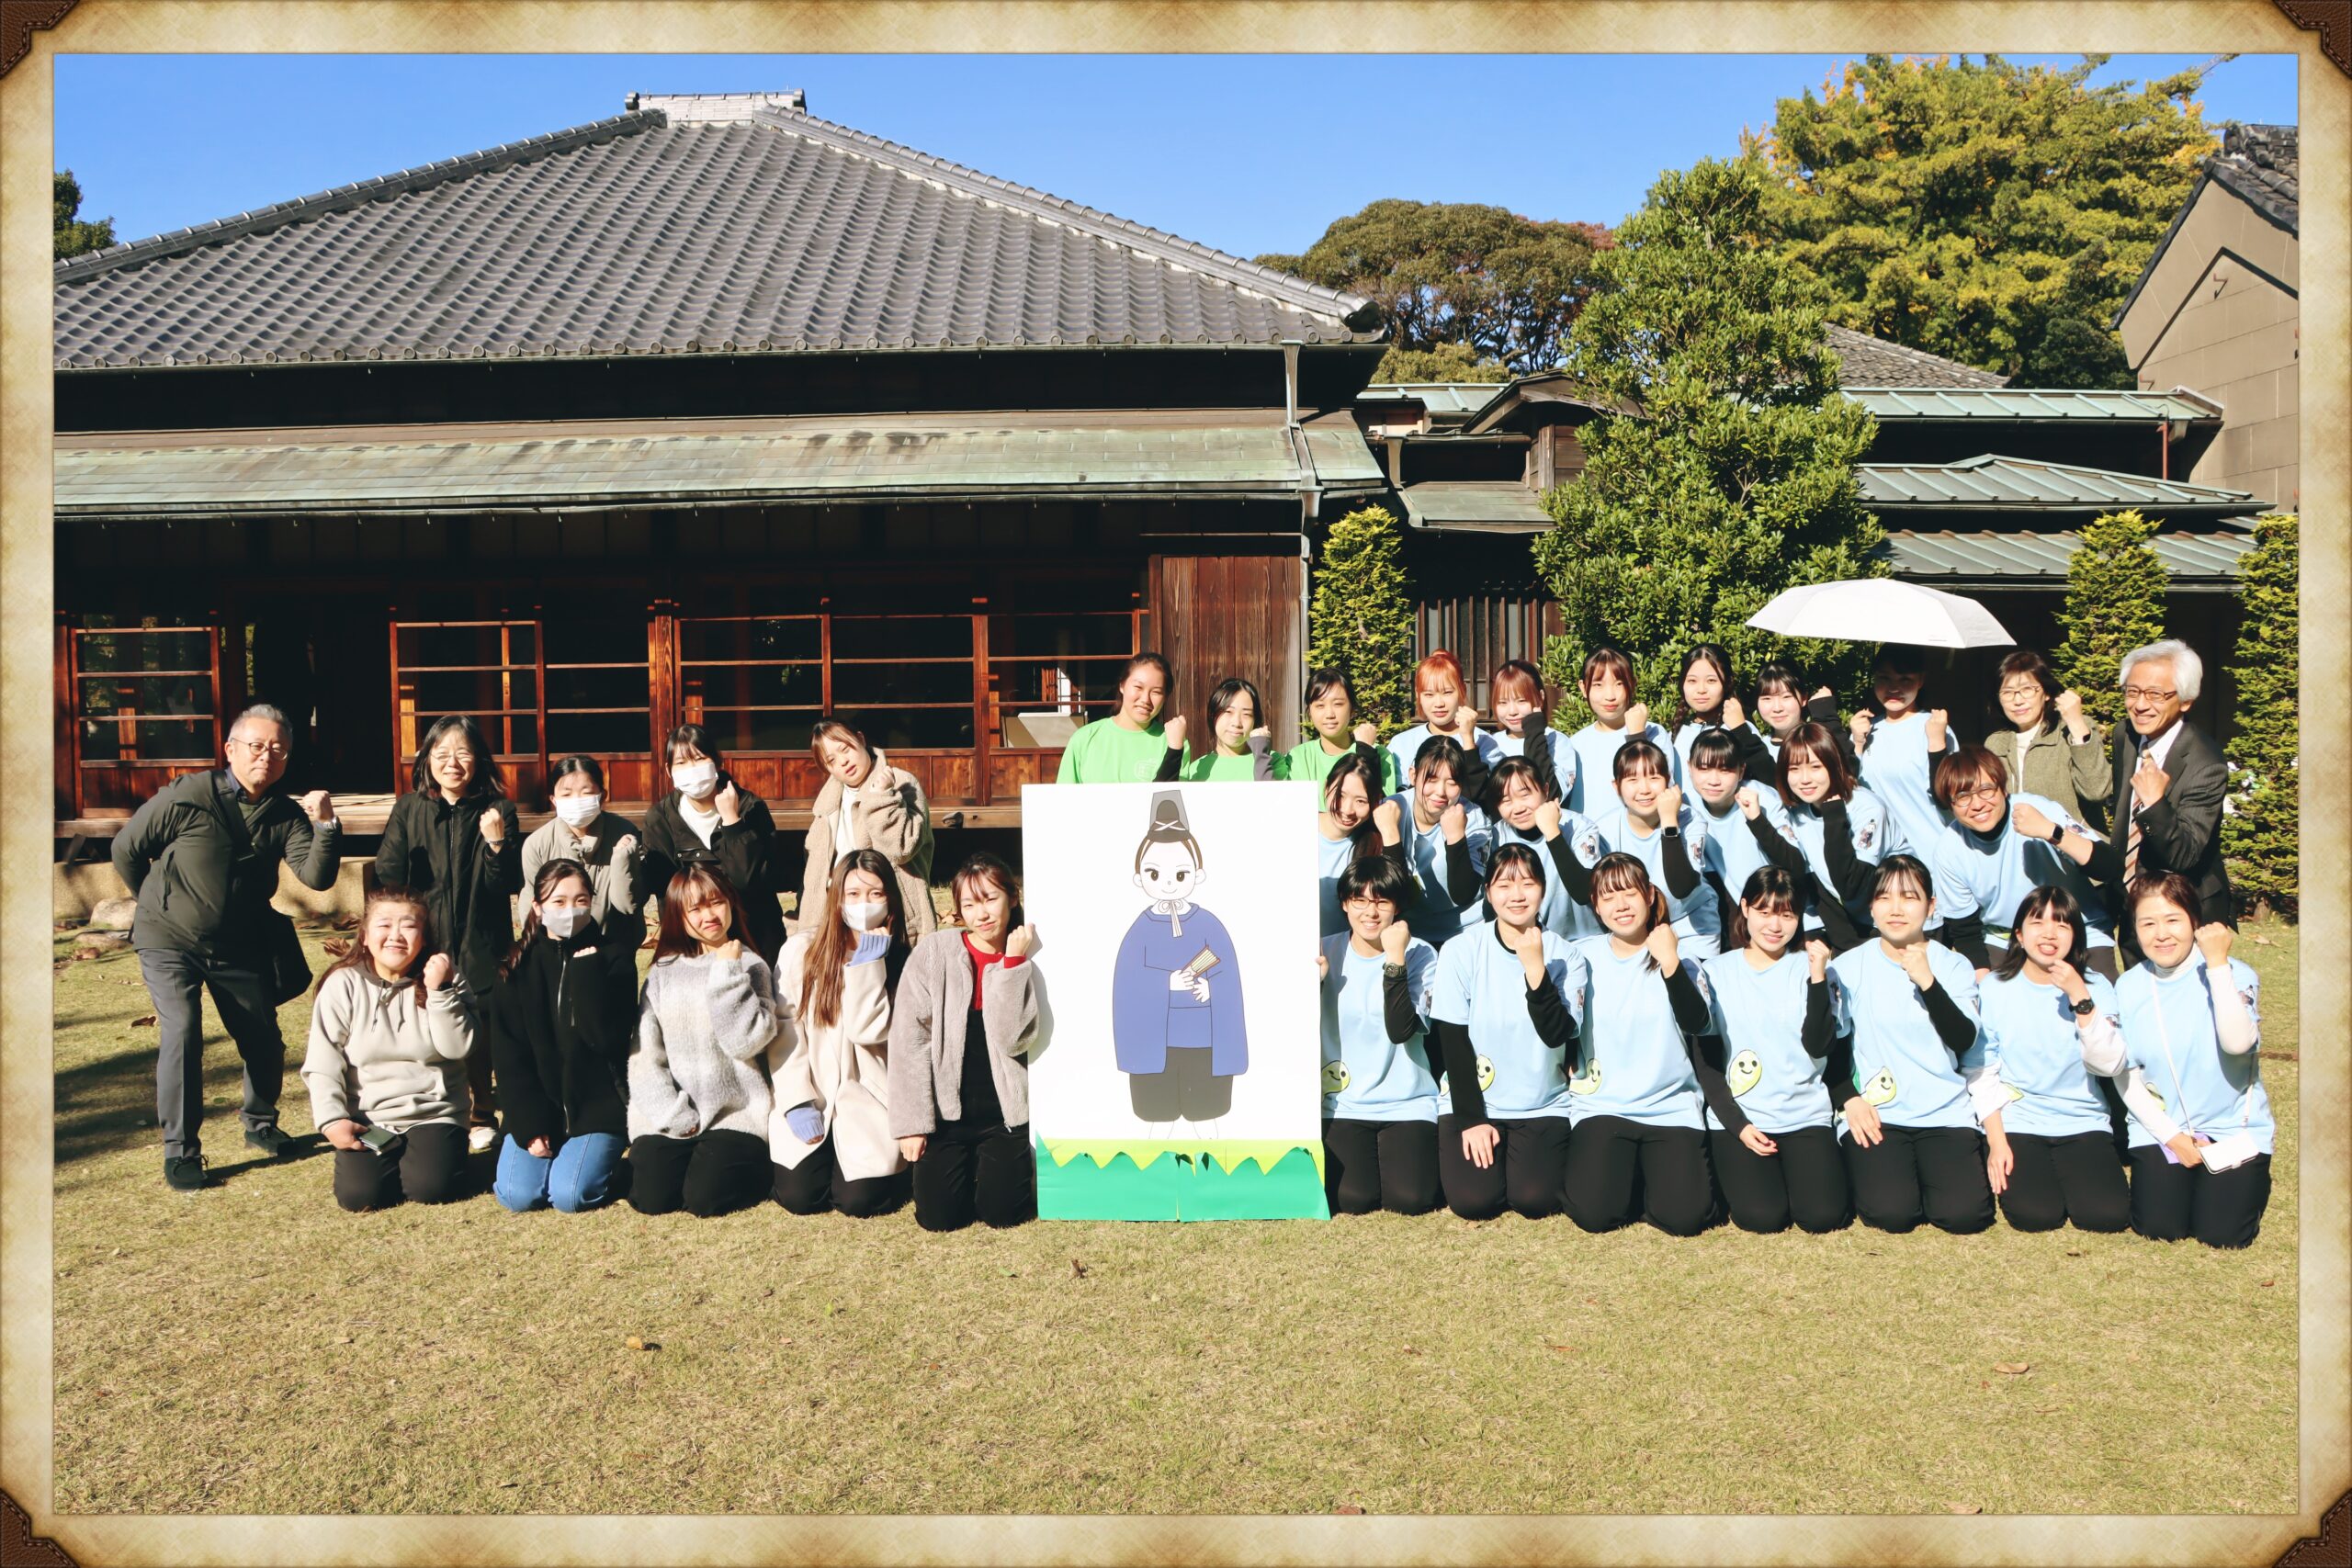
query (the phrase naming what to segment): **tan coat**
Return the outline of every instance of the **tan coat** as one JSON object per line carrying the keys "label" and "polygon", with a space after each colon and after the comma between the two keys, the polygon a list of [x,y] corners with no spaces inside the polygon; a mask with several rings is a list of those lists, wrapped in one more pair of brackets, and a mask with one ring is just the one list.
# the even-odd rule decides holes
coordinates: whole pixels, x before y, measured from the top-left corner
{"label": "tan coat", "polygon": [[[845,850],[873,849],[897,867],[899,890],[906,913],[906,938],[910,944],[938,927],[927,884],[935,848],[926,799],[919,783],[909,772],[890,766],[878,749],[864,783],[850,795],[851,840]],[[835,864],[843,849],[836,841],[837,817],[845,793],[841,779],[829,775],[812,807],[813,819],[807,832],[804,885],[793,923],[795,931],[814,931],[810,919],[825,908]]]}
{"label": "tan coat", "polygon": [[789,938],[781,953],[776,981],[780,1025],[765,1052],[774,1089],[768,1133],[772,1160],[796,1169],[818,1145],[803,1142],[787,1126],[785,1114],[797,1106],[812,1103],[822,1118],[841,1179],[859,1180],[893,1174],[905,1168],[889,1125],[888,1046],[891,1020],[891,1001],[885,959],[844,969],[838,1017],[831,1026],[816,1027],[799,1014],[799,1000],[813,936],[806,931]]}
{"label": "tan coat", "polygon": [[2109,820],[2106,808],[2114,788],[2108,739],[2103,728],[2093,723],[2089,739],[2077,746],[2052,713],[2051,725],[2038,729],[2021,765],[2018,753],[2018,731],[2004,726],[1985,737],[1984,746],[2007,770],[2010,792],[2039,795],[2067,809],[2078,820],[2098,828]]}

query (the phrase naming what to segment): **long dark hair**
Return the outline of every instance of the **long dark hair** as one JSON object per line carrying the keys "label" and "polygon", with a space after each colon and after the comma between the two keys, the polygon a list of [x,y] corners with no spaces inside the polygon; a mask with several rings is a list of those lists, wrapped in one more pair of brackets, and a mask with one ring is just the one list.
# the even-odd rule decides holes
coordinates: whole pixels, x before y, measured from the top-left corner
{"label": "long dark hair", "polygon": [[[1671,728],[1678,730],[1694,717],[1712,723],[1719,723],[1723,702],[1736,695],[1730,654],[1719,645],[1702,642],[1693,646],[1685,656],[1676,680],[1676,712]],[[1720,679],[1723,694],[1712,713],[1694,713],[1682,692],[1683,681],[1693,667],[1702,661],[1712,664]]]}
{"label": "long dark hair", "polygon": [[373,956],[364,942],[372,915],[377,907],[396,904],[412,908],[417,912],[421,931],[421,947],[404,977],[413,981],[417,1003],[422,1006],[427,999],[423,977],[425,965],[441,950],[436,942],[430,909],[423,896],[400,887],[379,887],[367,897],[358,926],[353,933],[348,952],[322,973],[312,990],[314,997],[322,990],[328,977],[339,970],[359,968],[374,978]]}
{"label": "long dark hair", "polygon": [[694,862],[675,873],[662,895],[654,962],[695,956],[704,951],[700,939],[688,931],[684,916],[688,909],[715,897],[727,904],[729,913],[729,933],[735,939],[749,942],[744,907],[729,880],[708,863]]}
{"label": "long dark hair", "polygon": [[835,864],[820,923],[803,963],[798,1011],[802,1022],[820,1028],[829,1027],[839,1018],[843,972],[860,933],[852,933],[843,916],[843,889],[848,874],[862,871],[878,878],[883,888],[888,913],[884,929],[892,943],[885,961],[896,968],[906,945],[906,919],[894,867],[878,851],[865,849],[852,852]]}
{"label": "long dark hair", "polygon": [[590,873],[580,862],[558,857],[544,863],[534,880],[531,897],[519,935],[499,965],[498,972],[502,978],[510,977],[542,932],[537,908],[560,883],[569,877],[577,876],[593,889],[594,882]]}
{"label": "long dark hair", "polygon": [[1214,750],[1218,745],[1214,731],[1215,724],[1239,696],[1246,694],[1250,700],[1253,728],[1267,727],[1267,716],[1262,699],[1256,685],[1244,678],[1233,677],[1223,681],[1211,694],[1208,704],[1211,731],[1207,739],[1210,749]]}
{"label": "long dark hair", "polygon": [[[1363,785],[1367,801],[1374,810],[1383,801],[1381,768],[1377,761],[1352,750],[1337,759],[1325,782],[1323,801],[1326,811],[1335,811],[1343,781],[1353,776]],[[1374,818],[1370,814],[1351,831],[1350,838],[1354,847],[1354,858],[1360,860],[1380,857],[1382,846]]]}
{"label": "long dark hair", "polygon": [[506,795],[503,776],[483,730],[472,716],[460,714],[445,715],[429,727],[418,746],[413,763],[413,786],[418,793],[437,794],[439,787],[430,773],[429,757],[438,741],[454,733],[459,736],[472,755],[473,770],[464,799],[502,798]]}
{"label": "long dark hair", "polygon": [[2064,960],[2078,966],[2086,946],[2086,929],[2080,904],[2070,891],[2060,886],[2045,885],[2033,887],[2020,901],[2012,919],[2010,941],[1994,968],[1995,975],[2001,979],[2012,978],[2023,969],[2028,958],[2021,937],[2021,927],[2030,917],[2051,916],[2068,923],[2072,938]]}

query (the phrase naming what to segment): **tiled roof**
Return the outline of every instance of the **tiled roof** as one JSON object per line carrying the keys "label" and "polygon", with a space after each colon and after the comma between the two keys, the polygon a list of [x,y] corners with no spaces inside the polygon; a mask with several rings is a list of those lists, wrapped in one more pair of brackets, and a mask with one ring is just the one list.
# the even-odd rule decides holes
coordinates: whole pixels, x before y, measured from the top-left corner
{"label": "tiled roof", "polygon": [[[2056,586],[2065,582],[2070,558],[2080,545],[2080,536],[2072,532],[1919,532],[1889,530],[1885,547],[1896,576],[1932,586]],[[2240,558],[2255,546],[2250,532],[2231,531],[2217,533],[2160,533],[2150,542],[2176,588],[2226,589],[2237,580]]]}
{"label": "tiled roof", "polygon": [[2293,232],[2299,230],[2299,133],[2297,126],[2231,123],[2224,130],[2222,152],[2210,161],[2207,170],[2215,182],[2222,184],[2280,226]]}
{"label": "tiled roof", "polygon": [[626,114],[66,261],[56,265],[55,365],[62,369],[137,366],[1090,344],[1259,344],[1369,341],[1380,335],[1374,304],[804,114],[795,95],[631,96]]}
{"label": "tiled roof", "polygon": [[702,430],[666,429],[658,422],[591,422],[476,434],[456,426],[405,434],[338,432],[206,433],[196,440],[136,434],[68,437],[56,445],[53,501],[59,517],[288,513],[497,510],[533,506],[844,502],[862,499],[1219,495],[1292,496],[1310,486],[1369,491],[1385,477],[1350,420],[1322,419],[1304,430],[1311,471],[1304,472],[1278,411],[1254,423],[1238,410],[1194,415],[1155,412],[1076,421],[1015,413],[729,420]]}
{"label": "tiled roof", "polygon": [[1432,480],[1406,485],[1398,492],[1411,525],[1418,528],[1498,533],[1538,533],[1548,529],[1553,522],[1534,491],[1517,480],[1478,481]]}
{"label": "tiled roof", "polygon": [[1935,355],[1905,346],[1832,322],[1826,327],[1828,346],[1841,360],[1840,385],[1847,388],[1886,387],[1998,388],[2006,384],[2007,378]]}
{"label": "tiled roof", "polygon": [[1875,508],[2033,511],[2139,508],[2163,510],[2201,509],[2257,510],[2262,503],[2249,492],[2101,469],[1986,455],[1951,464],[1861,464],[1856,468],[1863,499]]}
{"label": "tiled roof", "polygon": [[2167,392],[2116,390],[2038,390],[1998,389],[1849,389],[1848,397],[1868,408],[1880,422],[1914,420],[2073,421],[2217,421],[2222,417],[2222,406],[2186,388]]}

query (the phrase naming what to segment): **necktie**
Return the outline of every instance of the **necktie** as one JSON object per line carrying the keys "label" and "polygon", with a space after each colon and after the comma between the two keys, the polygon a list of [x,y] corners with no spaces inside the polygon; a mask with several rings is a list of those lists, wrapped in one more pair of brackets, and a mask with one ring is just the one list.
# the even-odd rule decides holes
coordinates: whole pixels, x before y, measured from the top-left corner
{"label": "necktie", "polygon": [[[2130,812],[2123,862],[2123,885],[2127,892],[2137,875],[2142,839],[2142,830],[2140,822],[2141,806],[2139,795],[2134,788],[2130,795]],[[2144,764],[2147,754],[2144,747],[2141,750],[2139,761]]]}

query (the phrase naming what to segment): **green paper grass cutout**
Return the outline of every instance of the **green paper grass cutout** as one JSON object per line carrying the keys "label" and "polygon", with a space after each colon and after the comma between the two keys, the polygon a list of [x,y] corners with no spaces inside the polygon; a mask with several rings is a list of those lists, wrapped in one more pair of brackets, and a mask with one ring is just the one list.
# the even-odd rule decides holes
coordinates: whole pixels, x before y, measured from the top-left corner
{"label": "green paper grass cutout", "polygon": [[1220,1140],[1195,1146],[1037,1141],[1039,1210],[1042,1218],[1083,1220],[1328,1219],[1319,1146]]}

